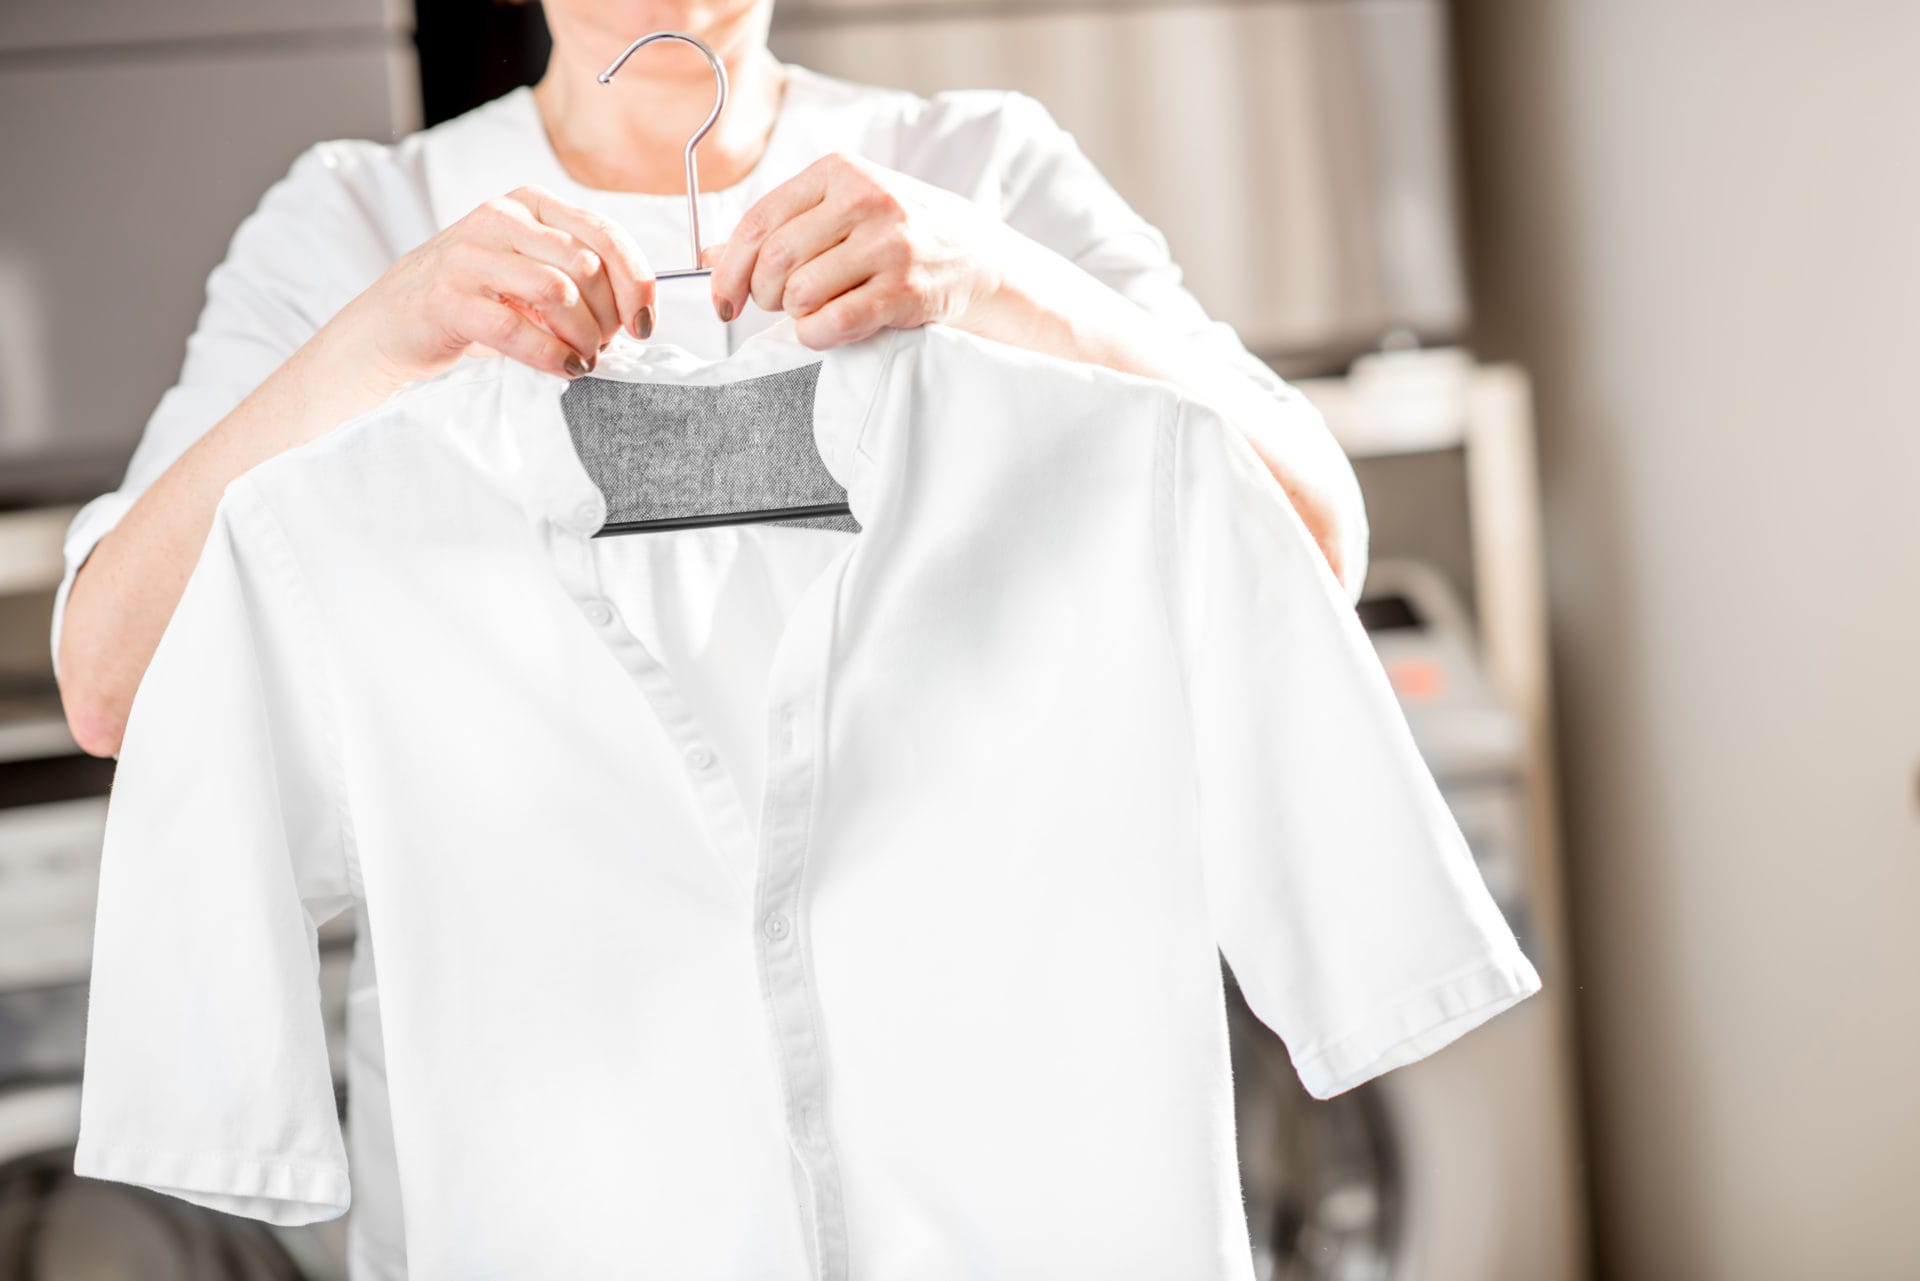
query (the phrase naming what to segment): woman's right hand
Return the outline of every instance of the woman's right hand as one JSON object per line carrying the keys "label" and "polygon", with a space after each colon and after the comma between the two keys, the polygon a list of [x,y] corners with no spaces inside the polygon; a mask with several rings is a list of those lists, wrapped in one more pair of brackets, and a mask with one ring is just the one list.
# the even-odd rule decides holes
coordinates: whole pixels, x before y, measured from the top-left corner
{"label": "woman's right hand", "polygon": [[578,208],[531,186],[482,205],[394,263],[377,281],[335,314],[152,482],[94,548],[73,581],[60,632],[57,673],[69,727],[85,752],[116,755],[136,691],[201,551],[226,484],[263,460],[312,440],[376,405],[405,384],[439,374],[475,348],[499,353],[548,373],[577,377],[592,368],[600,351],[623,325],[643,340],[653,333],[655,292],[654,274],[628,233],[601,216]]}
{"label": "woman's right hand", "polygon": [[622,327],[643,340],[652,334],[656,280],[632,236],[604,216],[567,203],[542,188],[529,186],[486,202],[404,256],[328,324],[387,390],[441,373],[467,353],[499,353],[541,371],[573,378],[591,371],[600,352]]}

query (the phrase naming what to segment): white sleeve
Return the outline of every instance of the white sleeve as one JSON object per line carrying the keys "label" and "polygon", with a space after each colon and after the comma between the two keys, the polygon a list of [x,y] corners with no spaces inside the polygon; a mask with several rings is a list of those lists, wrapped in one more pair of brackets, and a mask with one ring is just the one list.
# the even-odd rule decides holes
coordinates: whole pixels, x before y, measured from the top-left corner
{"label": "white sleeve", "polygon": [[188,343],[178,382],[163,395],[144,428],[120,485],[85,504],[71,521],[64,540],[64,576],[56,592],[49,636],[57,675],[61,627],[73,580],[98,541],[113,529],[149,485],[315,333],[346,302],[363,290],[406,248],[395,236],[406,204],[401,177],[376,143],[328,142],[304,151],[236,230],[223,261],[209,275],[204,304]]}
{"label": "white sleeve", "polygon": [[1026,94],[1007,92],[1002,110],[1006,141],[1000,179],[1003,218],[1012,228],[1055,251],[1243,374],[1270,399],[1276,437],[1310,441],[1333,469],[1355,532],[1347,549],[1351,600],[1357,600],[1365,574],[1367,542],[1365,506],[1355,474],[1316,407],[1247,348],[1231,324],[1212,318],[1187,286],[1164,233],[1133,208],[1084,153],[1072,133],[1060,125],[1042,103]]}
{"label": "white sleeve", "polygon": [[1169,614],[1190,700],[1196,759],[1203,875],[1217,940],[1253,1012],[1284,1040],[1302,1084],[1324,1099],[1433,1052],[1539,989],[1540,980],[1488,890],[1454,818],[1423,759],[1357,614],[1276,481],[1238,431],[1205,406],[1182,398],[1171,441],[1168,555]]}
{"label": "white sleeve", "polygon": [[351,845],[337,732],[316,616],[290,549],[247,476],[224,492],[209,537],[134,698],[108,803],[87,1021],[76,1174],[147,1187],[208,1207],[282,1225],[336,1218],[349,1204],[347,1168],[324,1035],[316,927],[353,902]]}
{"label": "white sleeve", "polygon": [[1202,336],[1254,364],[1265,378],[1280,382],[1267,367],[1249,354],[1230,325],[1212,320],[1188,288],[1163,233],[1130,205],[1041,101],[1023,93],[1006,91],[1000,109],[1002,153],[998,181],[1002,218],[1013,228],[1071,260],[1120,293],[1189,334]]}

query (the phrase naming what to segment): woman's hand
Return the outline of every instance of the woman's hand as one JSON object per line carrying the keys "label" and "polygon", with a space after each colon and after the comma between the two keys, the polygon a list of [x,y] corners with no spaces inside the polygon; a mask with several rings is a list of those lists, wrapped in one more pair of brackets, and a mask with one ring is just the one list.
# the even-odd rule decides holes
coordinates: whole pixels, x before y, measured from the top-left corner
{"label": "woman's hand", "polygon": [[714,308],[723,321],[738,315],[749,297],[766,312],[784,312],[795,320],[796,337],[808,347],[823,349],[863,339],[884,327],[911,328],[938,321],[968,327],[997,294],[1006,260],[1019,252],[1008,229],[971,200],[852,155],[832,152],[769,192],[745,213],[726,243],[708,250]]}
{"label": "woman's hand", "polygon": [[707,251],[714,305],[722,320],[732,320],[749,296],[764,310],[789,314],[799,341],[817,350],[862,340],[884,327],[909,328],[940,321],[1008,345],[1169,382],[1214,407],[1245,436],[1282,486],[1341,583],[1356,593],[1366,560],[1367,524],[1354,472],[1316,411],[1297,397],[1284,401],[1213,347],[1167,324],[1060,254],[1026,237],[971,201],[853,155],[830,154],[771,191],[746,212],[727,243]]}
{"label": "woman's hand", "polygon": [[643,339],[652,333],[655,291],[654,274],[628,232],[603,216],[572,205],[537,187],[526,187],[486,202],[397,261],[384,275],[329,322],[339,349],[366,360],[387,389],[440,373],[469,352],[498,353],[545,372],[574,378],[587,373],[620,327]]}

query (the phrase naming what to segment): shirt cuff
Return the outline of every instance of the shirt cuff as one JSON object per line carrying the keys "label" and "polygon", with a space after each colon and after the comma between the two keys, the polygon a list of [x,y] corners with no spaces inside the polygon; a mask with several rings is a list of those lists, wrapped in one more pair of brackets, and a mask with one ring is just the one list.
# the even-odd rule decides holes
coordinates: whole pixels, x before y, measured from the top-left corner
{"label": "shirt cuff", "polygon": [[1303,1085],[1314,1098],[1327,1099],[1393,1069],[1425,1058],[1541,989],[1541,979],[1531,962],[1517,949],[1509,955],[1481,962],[1472,968],[1400,998],[1365,1023],[1299,1058],[1294,1065]]}
{"label": "shirt cuff", "polygon": [[82,1142],[75,1148],[74,1174],[141,1187],[214,1210],[255,1219],[277,1226],[297,1226],[333,1219],[345,1213],[351,1203],[348,1171],[343,1165],[262,1157],[253,1154],[147,1150],[116,1144]]}

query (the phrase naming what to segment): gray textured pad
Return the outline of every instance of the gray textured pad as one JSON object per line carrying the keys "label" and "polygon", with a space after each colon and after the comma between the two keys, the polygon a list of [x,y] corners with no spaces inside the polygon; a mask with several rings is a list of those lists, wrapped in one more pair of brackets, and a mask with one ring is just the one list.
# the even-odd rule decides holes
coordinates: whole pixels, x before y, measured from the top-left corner
{"label": "gray textured pad", "polygon": [[[710,386],[628,382],[590,377],[576,379],[562,395],[563,411],[582,465],[607,500],[609,522],[846,503],[847,494],[822,463],[813,435],[814,398],[820,366],[816,363],[739,382]],[[849,514],[767,522],[859,532],[860,524]]]}

